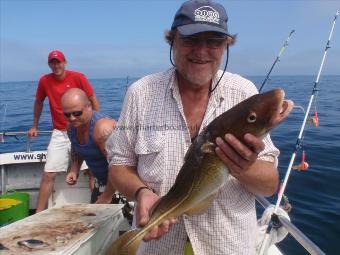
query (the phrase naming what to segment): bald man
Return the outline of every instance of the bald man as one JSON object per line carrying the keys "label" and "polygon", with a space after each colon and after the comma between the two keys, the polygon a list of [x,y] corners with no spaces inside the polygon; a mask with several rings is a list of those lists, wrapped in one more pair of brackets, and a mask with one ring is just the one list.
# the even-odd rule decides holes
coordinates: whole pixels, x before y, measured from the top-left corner
{"label": "bald man", "polygon": [[69,136],[71,143],[71,166],[70,171],[66,177],[66,182],[71,185],[76,183],[82,161],[84,160],[88,166],[92,174],[96,179],[96,184],[91,196],[91,203],[110,203],[115,192],[114,188],[108,180],[108,168],[107,153],[105,147],[105,142],[112,132],[116,122],[114,120],[99,112],[93,110],[91,103],[83,90],[77,88],[73,88],[66,91],[62,97],[61,101],[63,113],[69,123]]}

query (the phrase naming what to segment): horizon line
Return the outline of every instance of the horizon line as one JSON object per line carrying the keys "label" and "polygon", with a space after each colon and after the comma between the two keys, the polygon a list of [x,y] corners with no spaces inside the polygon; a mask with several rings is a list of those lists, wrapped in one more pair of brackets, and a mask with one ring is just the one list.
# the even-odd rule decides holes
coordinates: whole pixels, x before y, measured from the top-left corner
{"label": "horizon line", "polygon": [[[102,78],[91,78],[87,77],[89,81],[94,80],[101,80],[120,79],[131,79],[136,80],[141,78],[145,76],[145,75],[138,77],[131,76],[127,75],[127,76],[120,77]],[[273,77],[292,76],[316,76],[316,74],[276,74],[277,75],[272,75],[269,77]],[[38,78],[37,80],[16,80],[0,81],[0,84],[4,83],[23,82],[38,82]],[[265,74],[263,75],[242,75],[240,76],[247,77],[264,77],[267,75]],[[324,74],[320,76],[340,76],[340,74]]]}

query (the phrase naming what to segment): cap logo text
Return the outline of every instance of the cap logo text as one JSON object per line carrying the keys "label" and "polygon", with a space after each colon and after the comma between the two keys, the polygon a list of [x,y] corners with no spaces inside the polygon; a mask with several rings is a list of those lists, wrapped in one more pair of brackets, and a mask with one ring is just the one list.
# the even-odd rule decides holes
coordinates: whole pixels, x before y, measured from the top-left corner
{"label": "cap logo text", "polygon": [[219,24],[219,20],[220,20],[219,14],[216,10],[209,6],[202,6],[194,11],[195,21],[204,22],[209,22]]}

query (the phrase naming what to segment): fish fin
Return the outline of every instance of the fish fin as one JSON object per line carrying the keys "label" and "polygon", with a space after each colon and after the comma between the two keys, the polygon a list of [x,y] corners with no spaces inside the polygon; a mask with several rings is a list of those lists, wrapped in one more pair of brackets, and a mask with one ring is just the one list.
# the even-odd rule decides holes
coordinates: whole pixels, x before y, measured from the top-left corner
{"label": "fish fin", "polygon": [[215,150],[216,146],[214,143],[210,142],[208,142],[204,143],[201,147],[201,151],[204,153],[215,154]]}
{"label": "fish fin", "polygon": [[217,194],[218,193],[215,193],[211,195],[203,200],[198,204],[191,208],[184,213],[187,215],[196,215],[204,213],[212,204]]}
{"label": "fish fin", "polygon": [[112,243],[106,254],[109,255],[135,255],[137,252],[140,243],[144,235],[137,236],[137,234],[141,231],[138,229],[132,229],[134,230],[127,231]]}

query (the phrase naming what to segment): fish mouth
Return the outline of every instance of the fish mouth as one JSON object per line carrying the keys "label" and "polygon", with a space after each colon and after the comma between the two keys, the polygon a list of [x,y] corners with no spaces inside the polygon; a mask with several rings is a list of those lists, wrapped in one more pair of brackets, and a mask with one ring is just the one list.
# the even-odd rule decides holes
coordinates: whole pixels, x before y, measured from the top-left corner
{"label": "fish mouth", "polygon": [[283,90],[281,90],[282,96],[281,102],[277,110],[277,114],[274,114],[274,116],[272,120],[271,119],[271,124],[273,127],[277,125],[283,121],[290,113],[292,110],[294,106],[294,102],[292,100],[284,99],[285,94]]}
{"label": "fish mouth", "polygon": [[282,119],[282,120],[286,118],[292,110],[294,106],[294,102],[292,100],[288,100],[286,99],[282,101],[282,103],[279,115],[280,119]]}
{"label": "fish mouth", "polygon": [[294,106],[294,104],[292,100],[285,99],[285,95],[284,90],[280,89],[279,88],[276,95],[280,102],[278,104],[274,114],[273,114],[271,119],[270,120],[269,129],[271,129],[279,124],[289,115],[292,110]]}

